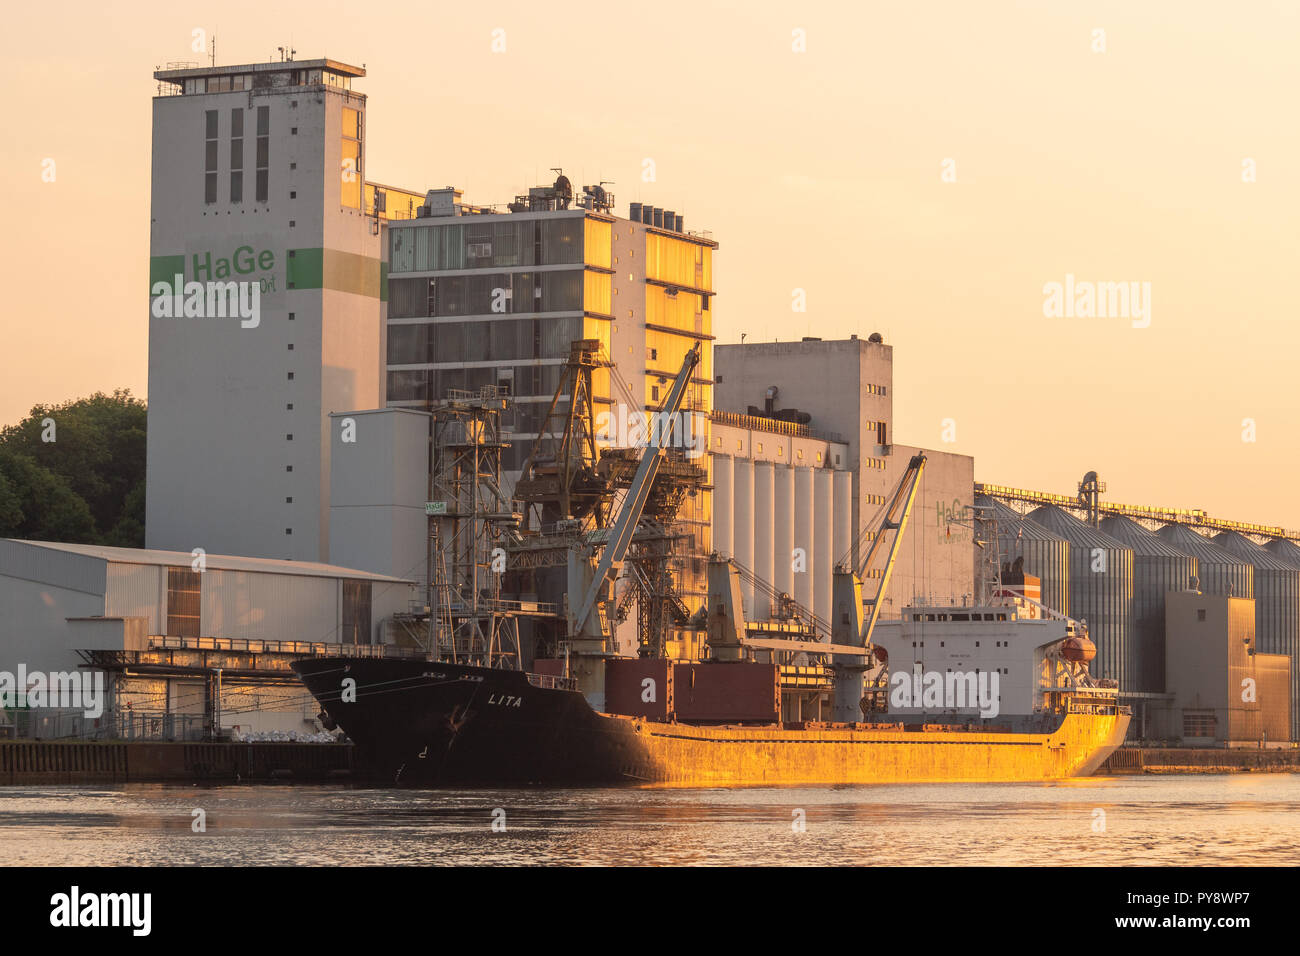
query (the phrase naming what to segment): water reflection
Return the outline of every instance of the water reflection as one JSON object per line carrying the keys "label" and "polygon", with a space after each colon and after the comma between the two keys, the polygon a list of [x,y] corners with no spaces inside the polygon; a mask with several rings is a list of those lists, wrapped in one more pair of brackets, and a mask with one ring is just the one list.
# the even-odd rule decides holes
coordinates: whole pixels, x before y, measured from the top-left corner
{"label": "water reflection", "polygon": [[[1187,864],[1242,865],[1300,864],[1300,778],[1286,774],[1085,778],[1038,784],[891,785],[727,790],[386,790],[293,786],[0,788],[0,836],[8,865],[469,864],[690,864],[1057,865]],[[192,832],[193,810],[206,814],[206,833]]]}

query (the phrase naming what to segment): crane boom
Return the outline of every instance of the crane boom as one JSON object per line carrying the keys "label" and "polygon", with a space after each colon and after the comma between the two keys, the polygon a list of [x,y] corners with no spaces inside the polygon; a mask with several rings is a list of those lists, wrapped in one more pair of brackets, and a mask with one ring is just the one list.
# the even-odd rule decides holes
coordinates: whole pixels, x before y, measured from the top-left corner
{"label": "crane boom", "polygon": [[698,341],[686,355],[663,405],[658,411],[662,427],[649,428],[648,440],[639,466],[625,497],[617,518],[609,530],[607,541],[585,596],[573,620],[572,634],[581,633],[594,609],[607,578],[621,566],[645,506],[652,485],[674,432],[680,425],[676,416],[682,405],[690,378],[700,359],[700,346]]}
{"label": "crane boom", "polygon": [[912,457],[905,472],[887,503],[884,518],[863,558],[856,568],[851,568],[852,550],[841,560],[841,566],[850,568],[858,581],[864,578],[876,554],[882,548],[886,531],[894,531],[876,594],[863,602],[869,613],[863,625],[860,640],[863,646],[870,645],[872,632],[879,615],[882,600],[887,590],[905,527],[910,515],[927,459],[923,453]]}

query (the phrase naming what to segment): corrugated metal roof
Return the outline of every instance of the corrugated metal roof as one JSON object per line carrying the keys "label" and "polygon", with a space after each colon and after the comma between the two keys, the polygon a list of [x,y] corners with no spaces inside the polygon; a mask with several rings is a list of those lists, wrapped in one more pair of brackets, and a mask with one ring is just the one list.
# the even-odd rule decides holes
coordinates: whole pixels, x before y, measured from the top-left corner
{"label": "corrugated metal roof", "polygon": [[1101,548],[1117,550],[1133,550],[1105,532],[1093,528],[1083,521],[1053,505],[1046,505],[1036,509],[1028,514],[1031,519],[1063,537],[1073,545],[1094,548]]}
{"label": "corrugated metal roof", "polygon": [[1186,558],[1190,556],[1164,541],[1152,532],[1127,516],[1108,516],[1100,521],[1101,530],[1132,549],[1137,555]]}
{"label": "corrugated metal roof", "polygon": [[1295,567],[1300,567],[1300,547],[1288,539],[1275,539],[1265,544],[1263,548],[1271,554]]}
{"label": "corrugated metal roof", "polygon": [[1224,549],[1246,561],[1258,569],[1296,571],[1296,566],[1271,553],[1237,532],[1222,532],[1214,536],[1213,541]]}
{"label": "corrugated metal roof", "polygon": [[1226,550],[1205,537],[1182,525],[1166,525],[1156,532],[1158,536],[1179,550],[1196,557],[1200,560],[1216,564],[1235,565],[1243,565],[1250,564],[1240,557]]}
{"label": "corrugated metal roof", "polygon": [[[320,563],[223,555],[206,554],[204,559],[207,569],[283,574],[302,576],[337,578],[395,583],[412,583],[405,579]],[[194,559],[190,553],[148,549],[136,549],[56,542],[0,539],[9,544],[70,553],[120,564],[127,564],[189,567]]]}
{"label": "corrugated metal roof", "polygon": [[992,509],[983,513],[996,521],[999,534],[1023,537],[1038,540],[1066,541],[1066,539],[1024,515],[1018,513],[1000,501],[983,496],[976,496],[974,503],[978,506]]}

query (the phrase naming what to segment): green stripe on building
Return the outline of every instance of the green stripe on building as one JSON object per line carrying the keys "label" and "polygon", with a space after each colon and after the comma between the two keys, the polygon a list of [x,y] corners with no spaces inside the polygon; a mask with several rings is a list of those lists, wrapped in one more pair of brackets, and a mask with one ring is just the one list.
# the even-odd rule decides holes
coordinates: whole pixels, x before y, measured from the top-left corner
{"label": "green stripe on building", "polygon": [[288,286],[289,290],[314,289],[326,289],[354,294],[386,300],[386,272],[381,259],[325,248],[291,250],[288,259]]}
{"label": "green stripe on building", "polygon": [[154,285],[159,282],[164,282],[170,285],[174,280],[175,275],[184,274],[185,258],[182,254],[171,256],[151,256],[150,261],[149,283],[151,293]]}
{"label": "green stripe on building", "polygon": [[[292,290],[330,289],[387,301],[388,266],[381,259],[335,250],[318,247],[289,250],[286,260],[286,288]],[[150,291],[157,282],[172,283],[176,274],[194,279],[185,255],[151,256],[150,263]],[[222,278],[227,281],[240,279],[241,275],[231,274]]]}

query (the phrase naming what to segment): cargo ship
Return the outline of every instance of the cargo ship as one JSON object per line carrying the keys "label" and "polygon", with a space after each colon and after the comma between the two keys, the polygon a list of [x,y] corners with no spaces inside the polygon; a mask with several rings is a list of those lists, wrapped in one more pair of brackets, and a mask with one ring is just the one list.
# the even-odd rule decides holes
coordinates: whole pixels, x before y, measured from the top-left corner
{"label": "cargo ship", "polygon": [[[600,342],[578,340],[551,406],[565,407],[563,438],[554,449],[536,443],[508,500],[500,491],[499,396],[453,396],[434,409],[435,488],[449,496],[430,512],[430,546],[448,541],[454,573],[444,577],[442,558],[433,558],[422,656],[311,658],[291,665],[320,704],[322,725],[344,730],[376,778],[409,785],[627,785],[691,787],[1040,780],[1092,773],[1124,739],[1130,717],[1112,684],[1092,679],[1087,668],[1095,652],[1084,625],[1043,606],[1026,590],[996,585],[969,607],[907,607],[898,620],[880,621],[882,602],[927,459],[914,455],[872,529],[863,529],[834,569],[831,620],[823,620],[723,553],[707,560],[707,600],[693,612],[674,591],[671,569],[678,506],[704,481],[706,471],[684,454],[680,409],[700,348],[688,352],[643,446],[597,449],[589,398]],[[549,603],[505,599],[500,589],[511,568],[553,570]],[[638,601],[637,656],[616,654],[615,625],[629,612],[628,595]],[[510,555],[504,573],[492,573],[493,555]],[[863,580],[879,582],[873,597],[863,595]]]}
{"label": "cargo ship", "polygon": [[[605,706],[595,708],[574,677],[558,673],[562,660],[537,662],[544,673],[404,659],[307,659],[292,664],[320,704],[327,725],[343,728],[376,778],[402,785],[634,785],[705,787],[975,781],[1032,781],[1092,774],[1121,743],[1129,726],[1128,710],[1116,704],[1116,690],[1086,676],[1092,645],[1068,619],[1049,616],[1024,599],[1010,596],[982,607],[908,608],[902,620],[878,625],[875,669],[725,660],[685,662],[664,659],[612,658],[605,660]],[[952,674],[957,663],[999,673],[996,715],[982,716],[979,698],[926,705],[927,671],[918,670],[919,656],[892,679],[883,660],[905,661],[914,645],[932,674]],[[846,678],[856,694],[857,720],[789,720],[820,694],[829,699]],[[913,706],[895,706],[919,687]],[[943,645],[942,654],[923,650],[924,642]]]}

